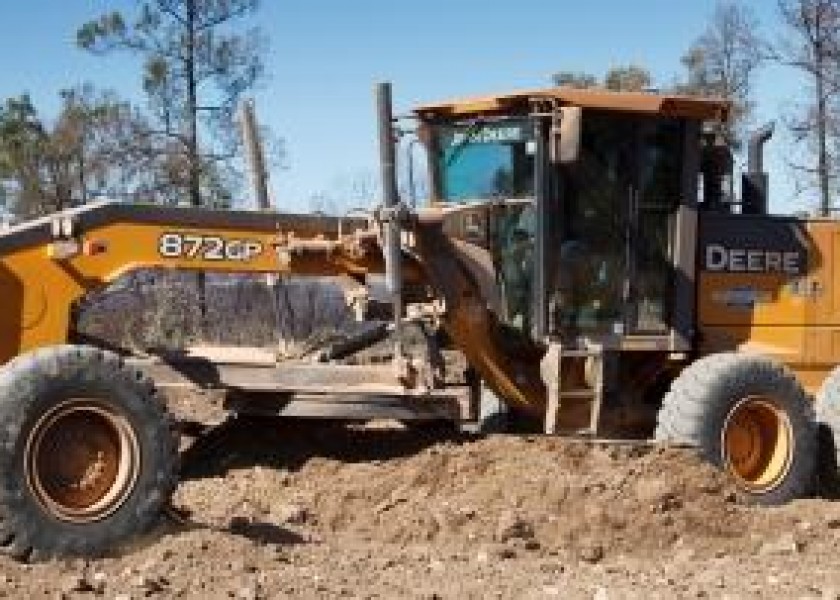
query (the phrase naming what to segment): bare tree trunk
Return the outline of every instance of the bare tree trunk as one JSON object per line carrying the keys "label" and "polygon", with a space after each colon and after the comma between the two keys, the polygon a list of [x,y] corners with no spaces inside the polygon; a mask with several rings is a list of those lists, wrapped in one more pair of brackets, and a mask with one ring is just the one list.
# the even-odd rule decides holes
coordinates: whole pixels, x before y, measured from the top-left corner
{"label": "bare tree trunk", "polygon": [[823,52],[822,45],[818,42],[815,49],[816,66],[815,73],[815,82],[817,105],[817,115],[818,171],[820,194],[820,216],[827,217],[831,215],[830,182],[827,145],[827,102],[825,90],[825,79],[824,62],[825,56]]}
{"label": "bare tree trunk", "polygon": [[189,192],[191,205],[195,207],[201,207],[200,180],[200,171],[198,147],[197,103],[196,59],[195,55],[196,47],[196,0],[187,0],[187,38],[186,51],[187,100],[188,122],[187,143],[189,170]]}
{"label": "bare tree trunk", "polygon": [[[202,206],[200,183],[200,161],[198,147],[198,118],[196,68],[196,0],[187,0],[187,26],[186,61],[188,127],[187,142],[189,177],[189,194],[191,206],[198,208]],[[207,302],[206,277],[203,271],[197,274],[197,285],[200,325],[203,335],[206,331],[208,309]]]}
{"label": "bare tree trunk", "polygon": [[778,5],[783,24],[788,28],[788,37],[782,39],[778,45],[777,60],[798,70],[814,84],[813,99],[791,122],[791,129],[801,141],[808,143],[814,154],[806,164],[794,166],[805,174],[809,186],[815,186],[818,191],[818,213],[826,218],[833,211],[831,195],[835,176],[834,169],[834,153],[837,137],[832,125],[836,110],[837,81],[840,44],[840,0],[779,0]]}
{"label": "bare tree trunk", "polygon": [[79,151],[78,163],[79,173],[80,197],[80,203],[83,205],[88,202],[87,180],[85,171],[86,167],[84,146]]}

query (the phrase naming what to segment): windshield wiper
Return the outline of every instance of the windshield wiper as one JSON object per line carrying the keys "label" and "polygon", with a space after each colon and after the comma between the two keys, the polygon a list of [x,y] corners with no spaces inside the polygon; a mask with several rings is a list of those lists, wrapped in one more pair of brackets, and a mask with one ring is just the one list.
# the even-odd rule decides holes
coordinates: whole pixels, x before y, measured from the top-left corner
{"label": "windshield wiper", "polygon": [[475,139],[478,134],[487,124],[481,121],[477,121],[469,125],[469,126],[464,133],[464,137],[457,145],[452,148],[449,156],[446,161],[445,166],[448,167],[460,157],[467,145],[468,145]]}

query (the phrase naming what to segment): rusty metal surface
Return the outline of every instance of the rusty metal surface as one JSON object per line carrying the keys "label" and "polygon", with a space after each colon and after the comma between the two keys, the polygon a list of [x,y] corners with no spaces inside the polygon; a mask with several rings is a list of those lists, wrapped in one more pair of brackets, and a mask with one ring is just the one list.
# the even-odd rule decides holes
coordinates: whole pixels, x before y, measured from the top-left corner
{"label": "rusty metal surface", "polygon": [[139,450],[134,432],[125,418],[112,412],[102,403],[95,400],[69,399],[60,403],[38,420],[24,448],[24,463],[27,484],[39,503],[56,519],[78,524],[99,520],[113,513],[126,500],[138,476],[139,462]]}
{"label": "rusty metal surface", "polygon": [[415,366],[408,365],[409,376],[392,363],[368,365],[353,365],[326,363],[291,362],[278,364],[273,361],[253,358],[245,360],[215,358],[211,355],[190,355],[184,354],[165,357],[133,358],[128,361],[141,369],[154,379],[159,387],[232,389],[255,392],[320,393],[343,395],[366,394],[413,397],[429,397],[441,393],[441,390],[428,387]]}
{"label": "rusty metal surface", "polygon": [[195,356],[167,361],[157,358],[134,358],[128,360],[155,380],[160,389],[221,389],[229,392],[225,407],[237,413],[302,418],[336,418],[353,420],[378,419],[417,420],[442,419],[457,421],[475,420],[475,414],[472,389],[465,385],[447,386],[433,389],[404,387],[393,365],[277,364],[267,359],[259,360],[256,355],[241,361],[229,356],[224,362],[215,362],[207,357],[211,353],[205,352],[203,357]]}
{"label": "rusty metal surface", "polygon": [[464,355],[471,366],[496,394],[521,411],[542,417],[545,405],[545,388],[539,376],[538,356],[520,352],[508,352],[500,336],[497,320],[489,309],[478,283],[458,258],[454,243],[442,230],[442,223],[431,211],[424,219],[419,219],[416,232],[417,254],[422,257],[422,265],[428,279],[443,299],[446,309],[441,318],[441,325]]}

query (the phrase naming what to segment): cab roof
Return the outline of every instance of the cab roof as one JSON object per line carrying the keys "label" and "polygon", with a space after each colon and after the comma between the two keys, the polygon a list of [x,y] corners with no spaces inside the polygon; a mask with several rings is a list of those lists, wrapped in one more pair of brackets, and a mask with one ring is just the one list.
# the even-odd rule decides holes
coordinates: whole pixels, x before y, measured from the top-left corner
{"label": "cab roof", "polygon": [[420,106],[414,109],[414,114],[426,120],[461,118],[507,114],[525,114],[533,100],[553,100],[565,105],[619,112],[627,112],[710,121],[724,121],[732,108],[730,102],[722,99],[640,92],[615,92],[597,88],[585,89],[564,86],[535,90],[520,91],[502,95],[476,97]]}

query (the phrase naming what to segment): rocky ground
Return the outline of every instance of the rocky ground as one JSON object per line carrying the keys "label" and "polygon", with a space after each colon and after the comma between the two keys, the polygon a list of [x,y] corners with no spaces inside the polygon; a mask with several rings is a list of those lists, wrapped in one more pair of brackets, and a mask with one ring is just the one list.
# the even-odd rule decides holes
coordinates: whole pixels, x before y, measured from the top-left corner
{"label": "rocky ground", "polygon": [[183,450],[183,479],[169,517],[153,535],[110,559],[22,565],[0,557],[0,597],[19,598],[342,598],[626,598],[721,597],[744,598],[840,598],[840,503],[813,499],[774,509],[742,506],[728,483],[685,451],[644,446],[598,446],[538,437],[456,437],[383,426],[354,427],[270,422],[234,421],[213,430]]}

